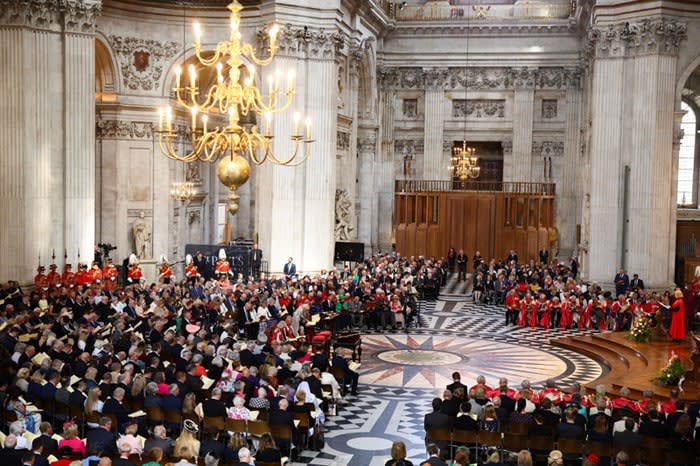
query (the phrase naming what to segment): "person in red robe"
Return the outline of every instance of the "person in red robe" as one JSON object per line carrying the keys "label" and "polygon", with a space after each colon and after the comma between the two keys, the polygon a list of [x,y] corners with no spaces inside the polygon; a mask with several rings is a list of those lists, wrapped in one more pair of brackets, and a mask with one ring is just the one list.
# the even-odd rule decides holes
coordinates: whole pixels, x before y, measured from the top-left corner
{"label": "person in red robe", "polygon": [[520,299],[515,289],[511,289],[507,296],[505,301],[506,313],[506,325],[507,327],[512,321],[513,325],[517,325],[518,315],[520,310],[521,304]]}
{"label": "person in red robe", "polygon": [[61,275],[57,271],[57,266],[54,262],[50,266],[50,271],[47,275],[47,280],[51,289],[61,288]]}
{"label": "person in red robe", "polygon": [[521,304],[521,309],[520,316],[518,320],[518,326],[524,327],[528,325],[528,313],[532,304],[533,304],[533,300],[531,294],[527,293],[524,299]]}
{"label": "person in red robe", "polygon": [[686,317],[685,312],[685,306],[683,298],[683,293],[680,288],[677,288],[674,293],[675,300],[671,306],[671,321],[669,330],[669,334],[674,341],[675,342],[681,342],[685,337],[685,321]]}
{"label": "person in red robe", "polygon": [[103,289],[109,292],[114,291],[117,287],[118,270],[114,265],[111,258],[107,258],[105,266],[102,273],[103,277]]}
{"label": "person in red robe", "polygon": [[75,287],[76,282],[75,278],[75,274],[72,270],[72,264],[68,263],[64,265],[64,271],[61,276],[61,280],[64,287],[68,289],[71,289]]}
{"label": "person in red robe", "polygon": [[37,269],[37,273],[34,278],[35,289],[38,291],[43,292],[47,291],[49,288],[49,282],[47,277],[45,273],[45,267],[40,265]]}

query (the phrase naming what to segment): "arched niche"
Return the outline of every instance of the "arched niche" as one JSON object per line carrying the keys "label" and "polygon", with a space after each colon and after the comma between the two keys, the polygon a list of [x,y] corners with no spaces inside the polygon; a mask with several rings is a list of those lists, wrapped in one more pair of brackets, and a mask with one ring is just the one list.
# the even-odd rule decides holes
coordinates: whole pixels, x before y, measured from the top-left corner
{"label": "arched niche", "polygon": [[117,86],[115,68],[111,53],[106,45],[100,38],[96,38],[95,43],[95,98],[96,102],[112,102],[116,101],[117,90]]}

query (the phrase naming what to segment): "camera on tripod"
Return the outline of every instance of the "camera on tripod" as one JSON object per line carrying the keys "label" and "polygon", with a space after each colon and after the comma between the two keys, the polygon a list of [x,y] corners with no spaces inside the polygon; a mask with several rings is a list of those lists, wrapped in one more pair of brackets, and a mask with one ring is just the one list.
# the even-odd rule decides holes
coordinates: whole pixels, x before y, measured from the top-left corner
{"label": "camera on tripod", "polygon": [[101,249],[102,253],[105,257],[109,256],[110,251],[116,250],[118,248],[115,246],[111,245],[111,243],[98,243],[98,247]]}

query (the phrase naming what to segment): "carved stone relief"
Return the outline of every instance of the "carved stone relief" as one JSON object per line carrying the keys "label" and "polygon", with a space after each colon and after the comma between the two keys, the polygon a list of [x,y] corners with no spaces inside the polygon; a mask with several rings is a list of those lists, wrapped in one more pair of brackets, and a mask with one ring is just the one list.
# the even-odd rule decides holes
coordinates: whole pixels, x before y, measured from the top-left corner
{"label": "carved stone relief", "polygon": [[161,80],[166,62],[177,53],[179,45],[175,42],[164,42],[148,39],[110,35],[108,39],[116,54],[122,76],[123,83],[126,88],[132,90],[153,91],[157,89]]}
{"label": "carved stone relief", "polygon": [[[342,35],[337,32],[317,29],[306,27],[298,27],[288,24],[280,29],[277,38],[277,43],[278,47],[276,55],[281,56],[290,56],[300,58],[325,59],[335,59],[344,46],[345,41]],[[268,30],[264,29],[257,32],[259,56],[266,56],[269,46],[269,35]]]}
{"label": "carved stone relief", "polygon": [[335,239],[338,241],[343,241],[351,239],[351,232],[355,229],[352,225],[352,214],[353,204],[346,189],[336,189],[335,202]]}
{"label": "carved stone relief", "polygon": [[96,17],[101,13],[102,2],[98,0],[65,0],[60,2],[55,1],[19,0],[0,0],[0,24],[27,26],[38,29],[55,30],[62,30],[74,33],[94,33]]}
{"label": "carved stone relief", "polygon": [[152,139],[154,126],[152,122],[136,121],[108,120],[98,120],[96,123],[96,137],[102,139]]}
{"label": "carved stone relief", "polygon": [[556,119],[558,111],[558,101],[555,99],[542,99],[542,106],[541,113],[542,119]]}
{"label": "carved stone relief", "polygon": [[564,152],[564,141],[533,141],[532,146],[532,151],[533,155],[540,155],[544,157],[557,156],[563,156]]}
{"label": "carved stone relief", "polygon": [[345,152],[349,149],[350,141],[350,134],[346,132],[338,131],[337,136],[336,144],[338,152]]}
{"label": "carved stone relief", "polygon": [[652,54],[677,55],[681,42],[687,38],[687,24],[673,19],[644,19],[640,21],[611,24],[606,27],[594,26],[588,30],[585,51],[589,58],[596,57],[615,57]]}
{"label": "carved stone relief", "polygon": [[413,119],[417,117],[418,111],[418,103],[417,99],[403,99],[403,103],[402,112],[405,118]]}
{"label": "carved stone relief", "polygon": [[472,116],[477,119],[488,118],[504,118],[505,108],[505,100],[471,99],[467,100],[461,99],[452,100],[452,116],[455,118],[463,118],[466,116]]}

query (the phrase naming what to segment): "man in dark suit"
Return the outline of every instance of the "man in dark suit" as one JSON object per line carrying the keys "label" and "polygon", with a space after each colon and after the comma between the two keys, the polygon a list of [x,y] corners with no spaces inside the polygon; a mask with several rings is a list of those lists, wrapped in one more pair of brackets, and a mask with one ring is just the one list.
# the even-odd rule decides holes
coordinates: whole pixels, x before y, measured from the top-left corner
{"label": "man in dark suit", "polygon": [[33,440],[32,445],[32,452],[34,455],[34,466],[50,466],[46,456],[43,452],[43,448],[41,440],[38,437]]}
{"label": "man in dark suit", "polygon": [[318,400],[323,400],[322,388],[321,377],[321,373],[318,368],[314,367],[312,370],[312,375],[308,377],[304,380],[308,383],[311,393],[315,395]]}
{"label": "man in dark suit", "polygon": [[317,368],[322,372],[328,372],[329,362],[328,358],[321,348],[318,348],[318,350],[311,358],[311,362],[313,366]]}
{"label": "man in dark suit", "polygon": [[659,438],[666,438],[669,434],[669,430],[666,424],[662,423],[659,418],[659,413],[654,409],[650,409],[647,414],[647,420],[643,421],[640,426],[638,432],[641,436],[645,436]]}
{"label": "man in dark suit", "polygon": [[441,411],[451,417],[455,417],[459,411],[460,404],[460,400],[453,397],[452,391],[446,389],[443,393],[443,399],[441,409]]}
{"label": "man in dark suit", "polygon": [[625,419],[625,430],[621,432],[615,432],[613,439],[613,445],[617,448],[639,448],[641,445],[641,438],[640,434],[634,431],[635,423],[634,419],[630,417]]}
{"label": "man in dark suit", "polygon": [[174,441],[168,437],[166,428],[162,425],[158,425],[153,428],[153,436],[147,439],[145,442],[143,452],[147,453],[154,448],[160,448],[163,452],[165,457],[170,457],[172,454],[174,446]]}
{"label": "man in dark suit", "polygon": [[564,420],[556,426],[556,430],[555,430],[557,438],[579,440],[583,440],[585,436],[585,432],[584,428],[576,423],[576,407],[568,407],[566,410],[566,415]]}
{"label": "man in dark suit", "polygon": [[[351,388],[351,394],[356,396],[359,378],[359,374],[356,372],[350,369],[348,362],[343,353],[338,348],[334,357],[333,356],[332,364],[334,368],[338,368],[342,370],[344,375],[343,382],[345,385],[350,384]],[[349,350],[345,350],[346,352]]]}
{"label": "man in dark suit", "polygon": [[90,451],[101,451],[107,455],[116,455],[117,451],[116,446],[117,435],[111,431],[112,427],[111,419],[107,417],[101,417],[99,420],[99,427],[88,431],[86,436],[87,450]]}
{"label": "man in dark suit", "polygon": [[681,416],[685,414],[685,404],[683,400],[677,400],[676,403],[676,409],[674,412],[667,414],[666,420],[665,422],[667,426],[671,431],[675,429],[676,424]]}
{"label": "man in dark suit", "polygon": [[448,416],[441,411],[442,405],[442,400],[439,398],[433,398],[432,404],[433,412],[426,414],[424,418],[424,428],[426,432],[426,438],[425,436],[426,445],[430,443],[434,443],[442,448],[447,448],[448,443],[443,441],[439,442],[435,442],[428,437],[428,430],[431,428],[446,428],[450,427],[450,421]]}
{"label": "man in dark suit", "polygon": [[226,407],[223,401],[221,401],[222,392],[220,388],[213,388],[211,394],[211,398],[207,399],[202,402],[202,408],[204,416],[208,418],[211,417],[227,417]]}
{"label": "man in dark suit", "polygon": [[548,264],[549,262],[549,252],[548,250],[543,248],[539,252],[539,257],[540,263],[544,264]]}
{"label": "man in dark suit", "polygon": [[258,278],[260,275],[261,266],[261,262],[263,254],[261,250],[258,248],[258,244],[254,242],[251,252],[251,263],[252,273],[255,278]]}
{"label": "man in dark suit", "polygon": [[420,463],[421,466],[447,466],[447,463],[440,458],[440,448],[436,444],[432,444],[427,445],[427,449],[428,459]]}
{"label": "man in dark suit", "polygon": [[58,451],[58,444],[56,440],[52,438],[53,433],[53,429],[51,423],[47,422],[41,422],[39,425],[40,436],[36,438],[41,442],[42,450],[42,454],[47,455],[55,455]]}
{"label": "man in dark suit", "polygon": [[453,429],[463,430],[474,431],[478,430],[478,424],[477,420],[470,416],[471,407],[471,403],[467,400],[461,401],[460,410],[457,416],[452,425]]}
{"label": "man in dark suit", "polygon": [[181,411],[182,407],[182,399],[180,396],[180,386],[177,384],[170,384],[168,391],[168,395],[162,399],[161,406],[164,411]]}
{"label": "man in dark suit", "polygon": [[205,440],[201,444],[199,451],[199,456],[203,458],[208,454],[220,459],[224,457],[225,446],[219,439],[219,430],[215,427],[211,426],[206,428],[204,432]]}
{"label": "man in dark suit", "polygon": [[293,257],[289,257],[288,262],[284,265],[283,272],[287,278],[292,279],[296,275],[297,271],[296,266],[293,261]]}
{"label": "man in dark suit", "polygon": [[122,403],[125,395],[125,390],[120,387],[116,387],[113,392],[112,397],[108,398],[104,403],[102,411],[103,414],[110,414],[114,416],[119,424],[120,431],[125,424],[130,421],[128,414]]}
{"label": "man in dark suit", "polygon": [[112,466],[136,466],[129,460],[129,456],[131,451],[131,447],[128,442],[122,442],[120,441],[118,445],[119,457],[112,460]]}
{"label": "man in dark suit", "polygon": [[[275,425],[284,425],[289,426],[292,430],[294,439],[297,439],[296,429],[295,428],[292,415],[287,411],[288,405],[288,400],[283,399],[279,401],[278,410],[270,411],[268,419],[268,423],[270,426]],[[285,441],[277,441],[281,451],[288,450],[290,445]]]}
{"label": "man in dark suit", "polygon": [[19,450],[15,449],[17,442],[17,437],[13,434],[9,434],[5,439],[4,448],[0,449],[0,456],[2,454],[3,464],[9,466],[20,466],[22,463],[22,454],[28,451],[24,450]]}
{"label": "man in dark suit", "polygon": [[644,282],[640,277],[639,279],[639,275],[635,273],[634,275],[633,273],[633,278],[630,283],[630,289],[634,291],[643,291],[645,288]]}
{"label": "man in dark suit", "polygon": [[461,376],[459,372],[453,372],[452,374],[453,382],[445,387],[452,392],[454,394],[455,390],[459,388],[462,388],[466,394],[468,392],[468,388],[464,385],[461,382]]}
{"label": "man in dark suit", "polygon": [[615,291],[615,296],[625,295],[629,286],[629,277],[625,272],[624,268],[620,268],[618,272],[614,277]]}

